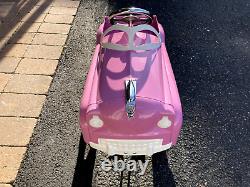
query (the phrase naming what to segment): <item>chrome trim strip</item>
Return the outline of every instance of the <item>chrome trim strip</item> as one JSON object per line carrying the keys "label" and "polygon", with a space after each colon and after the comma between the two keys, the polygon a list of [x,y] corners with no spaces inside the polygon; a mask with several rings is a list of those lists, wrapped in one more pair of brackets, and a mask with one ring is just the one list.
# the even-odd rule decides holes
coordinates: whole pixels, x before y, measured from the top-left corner
{"label": "chrome trim strip", "polygon": [[136,105],[136,80],[126,80],[125,83],[125,96],[126,106],[126,110],[128,118],[132,118],[134,116]]}

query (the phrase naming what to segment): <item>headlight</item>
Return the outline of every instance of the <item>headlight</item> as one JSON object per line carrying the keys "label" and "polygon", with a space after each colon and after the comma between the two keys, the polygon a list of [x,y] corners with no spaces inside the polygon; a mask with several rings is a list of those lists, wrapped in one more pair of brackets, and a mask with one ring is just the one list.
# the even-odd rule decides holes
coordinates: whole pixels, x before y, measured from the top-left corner
{"label": "headlight", "polygon": [[169,120],[167,116],[163,116],[162,119],[156,124],[161,128],[166,128],[170,127],[172,122]]}
{"label": "headlight", "polygon": [[99,128],[103,126],[103,121],[96,115],[94,115],[89,121],[89,125],[95,128]]}

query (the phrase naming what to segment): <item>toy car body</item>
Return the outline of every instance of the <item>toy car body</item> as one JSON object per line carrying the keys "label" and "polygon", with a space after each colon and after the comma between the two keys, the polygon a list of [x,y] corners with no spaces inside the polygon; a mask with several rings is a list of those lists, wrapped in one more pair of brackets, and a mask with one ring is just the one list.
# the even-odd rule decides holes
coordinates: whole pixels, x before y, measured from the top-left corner
{"label": "toy car body", "polygon": [[118,154],[121,155],[150,155],[167,149],[176,144],[177,139],[182,125],[182,110],[178,92],[174,76],[165,45],[165,36],[163,28],[158,22],[156,16],[151,16],[148,11],[137,8],[128,8],[117,12],[109,17],[105,17],[104,21],[100,26],[97,33],[97,41],[95,50],[88,74],[83,95],[80,104],[80,125],[85,142],[94,148],[103,151],[110,155]]}

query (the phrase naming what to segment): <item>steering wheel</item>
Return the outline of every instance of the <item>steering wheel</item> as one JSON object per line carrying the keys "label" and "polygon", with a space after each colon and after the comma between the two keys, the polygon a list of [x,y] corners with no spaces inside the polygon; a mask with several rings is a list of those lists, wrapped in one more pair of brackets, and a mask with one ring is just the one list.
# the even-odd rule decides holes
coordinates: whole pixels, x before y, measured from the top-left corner
{"label": "steering wheel", "polygon": [[109,17],[110,21],[111,24],[113,25],[118,23],[119,24],[127,24],[130,26],[135,26],[141,24],[148,24],[152,22],[152,17],[149,11],[139,8],[133,7],[129,7],[131,8],[123,8],[115,12],[111,13]]}

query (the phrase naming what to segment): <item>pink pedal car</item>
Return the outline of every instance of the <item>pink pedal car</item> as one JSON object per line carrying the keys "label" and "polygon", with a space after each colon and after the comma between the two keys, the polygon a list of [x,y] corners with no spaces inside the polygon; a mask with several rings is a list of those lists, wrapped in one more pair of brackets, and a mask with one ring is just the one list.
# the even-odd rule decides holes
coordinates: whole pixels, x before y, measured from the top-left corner
{"label": "pink pedal car", "polygon": [[100,150],[110,155],[151,155],[158,152],[169,149],[172,145],[175,145],[182,125],[182,110],[177,87],[165,45],[165,36],[163,28],[158,22],[156,16],[143,9],[133,7],[119,10],[104,19],[97,32],[97,41],[95,51],[86,82],[85,87],[80,106],[80,125],[85,142],[95,149]]}

